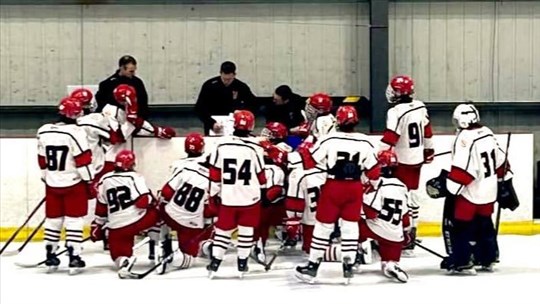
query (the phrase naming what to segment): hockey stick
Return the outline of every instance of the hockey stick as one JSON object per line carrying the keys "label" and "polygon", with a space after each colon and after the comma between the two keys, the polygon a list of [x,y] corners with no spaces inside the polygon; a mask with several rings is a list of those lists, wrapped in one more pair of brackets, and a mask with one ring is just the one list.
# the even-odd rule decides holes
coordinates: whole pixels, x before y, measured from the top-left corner
{"label": "hockey stick", "polygon": [[[170,254],[154,265],[149,269],[142,273],[135,273],[130,271],[128,276],[124,277],[118,276],[122,279],[142,279],[144,278],[163,264],[172,261],[173,255],[174,255],[174,251]],[[189,244],[198,239],[214,227],[214,226],[213,222],[212,224],[205,228],[196,236],[191,240]]]}
{"label": "hockey stick", "polygon": [[[31,264],[25,264],[16,262],[15,264],[20,267],[25,268],[33,268],[38,267],[46,263],[47,259],[37,263]],[[68,251],[68,248],[65,248],[65,249],[59,252],[54,254],[55,256],[56,257],[57,257],[63,254]],[[89,236],[81,241],[81,243],[83,243],[91,239]]]}
{"label": "hockey stick", "polygon": [[23,228],[27,225],[30,220],[39,209],[45,202],[45,198],[43,198],[38,205],[37,205],[26,219],[25,221],[15,232],[8,240],[0,250],[0,255],[4,252],[8,245],[13,241]]}
{"label": "hockey stick", "polygon": [[417,246],[434,255],[442,259],[446,258],[445,257],[439,253],[423,245],[417,240],[414,241],[414,242],[416,245]]}
{"label": "hockey stick", "polygon": [[[498,263],[499,259],[499,255],[500,253],[498,243],[498,236],[500,224],[501,210],[502,212],[500,203],[498,203],[496,218],[495,227],[495,240],[496,248],[495,259]],[[511,132],[508,132],[507,135],[506,151],[505,155],[503,173],[503,181],[508,171],[508,159],[509,149],[511,137]]]}
{"label": "hockey stick", "polygon": [[20,253],[33,238],[44,224],[46,219],[44,218],[41,222],[32,232],[21,246],[17,249],[13,251],[8,251],[3,255],[6,256],[12,256]]}

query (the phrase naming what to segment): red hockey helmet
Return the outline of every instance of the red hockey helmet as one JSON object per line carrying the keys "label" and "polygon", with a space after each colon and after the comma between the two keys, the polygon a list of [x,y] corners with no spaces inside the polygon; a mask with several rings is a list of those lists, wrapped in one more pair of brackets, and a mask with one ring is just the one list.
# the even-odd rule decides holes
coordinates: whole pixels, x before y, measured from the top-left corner
{"label": "red hockey helmet", "polygon": [[136,102],[137,97],[136,96],[136,92],[134,88],[133,87],[126,84],[120,84],[114,89],[113,94],[115,99],[119,104],[123,105],[127,102],[131,103],[132,102]]}
{"label": "red hockey helmet", "polygon": [[239,110],[234,112],[234,129],[239,130],[249,131],[253,131],[255,123],[255,118],[252,112],[251,112],[247,110]]}
{"label": "red hockey helmet", "polygon": [[397,155],[396,154],[393,149],[389,149],[387,150],[382,150],[378,152],[377,156],[379,164],[383,167],[394,167],[398,165]]}
{"label": "red hockey helmet", "polygon": [[288,133],[287,127],[282,123],[278,122],[268,122],[265,126],[265,127],[261,132],[261,136],[268,138],[271,140],[274,139],[284,140],[287,137]]}
{"label": "red hockey helmet", "polygon": [[70,94],[70,97],[74,98],[80,101],[83,106],[83,107],[88,105],[91,101],[93,98],[93,93],[89,90],[85,88],[79,88],[75,90]]}
{"label": "red hockey helmet", "polygon": [[196,154],[201,155],[204,151],[204,145],[205,147],[204,137],[199,133],[191,133],[187,135],[187,136],[184,143],[184,151],[189,154]]}
{"label": "red hockey helmet", "polygon": [[339,126],[348,125],[354,125],[358,123],[359,122],[359,118],[356,110],[353,106],[347,105],[343,106],[340,106],[337,111],[336,116],[337,123]]}
{"label": "red hockey helmet", "polygon": [[390,103],[394,103],[402,96],[410,96],[414,94],[414,80],[410,76],[404,75],[399,75],[392,78],[387,88],[386,95],[387,98]]}
{"label": "red hockey helmet", "polygon": [[129,150],[122,150],[116,155],[115,160],[115,167],[126,171],[131,170],[134,168],[136,159],[135,156],[134,152],[133,152]]}
{"label": "red hockey helmet", "polygon": [[64,97],[60,102],[58,107],[59,113],[59,114],[71,119],[75,119],[79,117],[83,114],[83,109],[82,105],[80,101],[74,98],[70,97]]}

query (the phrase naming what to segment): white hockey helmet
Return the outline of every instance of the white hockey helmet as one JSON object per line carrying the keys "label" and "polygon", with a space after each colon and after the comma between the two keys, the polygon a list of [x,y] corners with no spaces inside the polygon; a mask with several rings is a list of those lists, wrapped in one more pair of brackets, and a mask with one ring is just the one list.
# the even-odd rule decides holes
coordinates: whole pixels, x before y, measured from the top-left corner
{"label": "white hockey helmet", "polygon": [[456,127],[462,129],[466,129],[472,124],[478,123],[480,120],[480,116],[478,111],[474,105],[470,103],[464,103],[466,104],[461,104],[457,106],[454,110],[453,115],[453,122]]}

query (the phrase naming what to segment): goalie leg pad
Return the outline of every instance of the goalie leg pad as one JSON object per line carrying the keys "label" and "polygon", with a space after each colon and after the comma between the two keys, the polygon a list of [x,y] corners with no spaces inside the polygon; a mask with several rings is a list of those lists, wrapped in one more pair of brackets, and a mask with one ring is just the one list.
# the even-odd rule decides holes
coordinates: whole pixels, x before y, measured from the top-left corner
{"label": "goalie leg pad", "polygon": [[452,247],[453,255],[453,261],[456,268],[466,268],[471,266],[471,258],[472,254],[470,240],[471,242],[474,234],[474,223],[471,221],[454,220],[454,227],[455,237],[453,237],[453,243]]}
{"label": "goalie leg pad", "polygon": [[474,221],[478,232],[477,236],[475,260],[482,266],[488,266],[496,261],[496,254],[498,246],[497,247],[496,232],[491,217],[481,216],[477,216]]}

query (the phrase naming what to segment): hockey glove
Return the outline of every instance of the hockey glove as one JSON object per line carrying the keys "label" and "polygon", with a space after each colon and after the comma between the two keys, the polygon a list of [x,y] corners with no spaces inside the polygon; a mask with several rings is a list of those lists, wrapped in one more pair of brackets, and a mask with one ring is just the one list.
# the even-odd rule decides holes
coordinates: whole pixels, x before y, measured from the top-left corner
{"label": "hockey glove", "polygon": [[159,138],[164,139],[169,139],[175,136],[176,136],[176,131],[171,127],[163,127],[155,126],[154,129],[154,135]]}
{"label": "hockey glove", "polygon": [[97,183],[91,182],[90,181],[87,185],[87,193],[88,199],[95,199],[97,195]]}
{"label": "hockey glove", "polygon": [[519,200],[516,194],[515,190],[513,186],[512,179],[508,179],[510,180],[502,181],[498,182],[497,200],[501,208],[505,209],[509,209],[513,211],[519,207]]}
{"label": "hockey glove", "polygon": [[95,220],[91,223],[90,236],[90,237],[93,243],[94,242],[105,239],[104,238],[104,236],[103,225],[98,224]]}
{"label": "hockey glove", "polygon": [[448,175],[449,172],[445,170],[441,170],[441,172],[439,176],[431,179],[426,182],[426,191],[429,196],[434,199],[448,196],[450,193],[448,192],[446,184]]}
{"label": "hockey glove", "polygon": [[434,155],[435,155],[434,149],[424,149],[424,163],[427,164],[431,163],[434,159]]}

